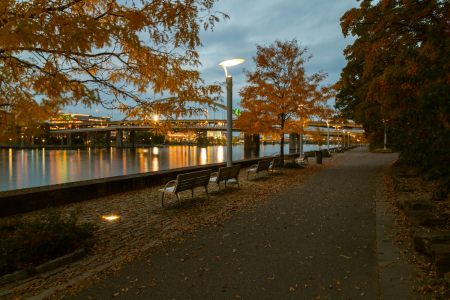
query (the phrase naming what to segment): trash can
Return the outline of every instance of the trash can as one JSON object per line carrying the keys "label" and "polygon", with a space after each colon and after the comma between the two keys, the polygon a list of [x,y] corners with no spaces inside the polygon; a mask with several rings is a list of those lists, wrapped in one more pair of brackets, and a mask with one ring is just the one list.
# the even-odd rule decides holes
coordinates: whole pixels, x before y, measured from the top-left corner
{"label": "trash can", "polygon": [[316,164],[322,164],[322,151],[315,151],[316,160]]}

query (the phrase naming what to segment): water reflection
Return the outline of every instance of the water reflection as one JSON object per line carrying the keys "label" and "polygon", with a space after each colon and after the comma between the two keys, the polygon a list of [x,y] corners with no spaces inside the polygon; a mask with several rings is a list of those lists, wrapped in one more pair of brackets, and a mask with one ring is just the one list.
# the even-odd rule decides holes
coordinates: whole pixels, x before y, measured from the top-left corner
{"label": "water reflection", "polygon": [[218,148],[217,157],[217,162],[220,163],[224,162],[224,158],[223,151],[224,153],[223,148],[223,146],[219,146]]}
{"label": "water reflection", "polygon": [[202,148],[201,151],[200,159],[201,161],[201,165],[206,164],[207,161],[206,148]]}
{"label": "water reflection", "polygon": [[[112,148],[108,149],[72,150],[47,150],[43,149],[29,150],[22,150],[4,149],[0,150],[0,191],[55,184],[84,180],[153,171],[190,166],[226,162],[226,147],[222,146],[202,147],[170,146],[160,148],[156,147],[133,149],[120,149]],[[262,145],[259,152],[244,150],[242,145],[233,146],[233,161],[269,155],[279,151],[279,145]],[[305,151],[312,150],[316,147],[304,146]],[[286,145],[284,153],[288,153],[288,145]]]}

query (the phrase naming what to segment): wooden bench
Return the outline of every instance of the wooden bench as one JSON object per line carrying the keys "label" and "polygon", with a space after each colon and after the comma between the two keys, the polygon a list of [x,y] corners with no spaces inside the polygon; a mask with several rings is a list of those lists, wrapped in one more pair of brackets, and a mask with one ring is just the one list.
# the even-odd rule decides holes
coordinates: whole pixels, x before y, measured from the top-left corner
{"label": "wooden bench", "polygon": [[257,163],[259,164],[252,165],[247,171],[247,179],[248,181],[250,171],[251,172],[255,172],[257,175],[258,176],[258,180],[260,179],[259,177],[259,173],[265,171],[266,171],[268,175],[269,173],[268,169],[272,161],[272,160],[268,159],[270,160],[262,160]]}
{"label": "wooden bench", "polygon": [[281,157],[277,157],[279,158],[274,158],[269,167],[268,170],[272,172],[272,176],[274,173],[275,169],[279,169],[281,172],[284,165],[284,159]]}
{"label": "wooden bench", "polygon": [[296,162],[301,163],[309,163],[308,160],[308,155],[307,153],[303,153],[302,157],[298,159],[298,161]]}
{"label": "wooden bench", "polygon": [[[206,191],[207,197],[209,198],[207,187],[209,183],[210,176],[212,171],[210,170],[201,171],[183,174],[178,175],[176,180],[169,181],[163,189],[158,189],[163,193],[162,198],[162,207],[164,203],[164,199],[166,194],[175,194],[179,201],[181,206],[181,201],[179,193],[183,191],[190,190],[192,191],[192,198],[194,195],[194,189],[197,187],[204,187]],[[174,184],[174,185],[169,187],[169,184]]]}
{"label": "wooden bench", "polygon": [[[220,168],[218,172],[216,172],[212,173],[209,182],[217,183],[220,191],[220,182],[224,182],[226,189],[226,184],[229,179],[235,179],[239,188],[238,176],[240,172],[241,166],[239,165],[234,165],[236,166],[228,167],[224,167]],[[212,177],[215,176],[217,177]]]}

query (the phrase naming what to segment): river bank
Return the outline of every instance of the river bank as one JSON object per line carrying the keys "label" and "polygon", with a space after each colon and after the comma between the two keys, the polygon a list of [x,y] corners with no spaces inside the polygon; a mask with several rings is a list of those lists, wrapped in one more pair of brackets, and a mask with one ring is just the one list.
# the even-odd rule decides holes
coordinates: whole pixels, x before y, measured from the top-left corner
{"label": "river bank", "polygon": [[[160,146],[147,148],[118,148],[70,149],[32,149],[28,150],[22,149],[0,149],[0,191],[5,191],[89,180],[151,172],[156,172],[166,170],[225,162],[227,150],[225,146],[211,146],[207,147],[191,146]],[[279,145],[271,145],[261,146],[260,151],[244,150],[243,145],[233,146],[233,161],[269,156],[279,152]],[[318,147],[304,145],[305,152],[314,150]],[[289,153],[289,145],[284,147],[285,153]]]}

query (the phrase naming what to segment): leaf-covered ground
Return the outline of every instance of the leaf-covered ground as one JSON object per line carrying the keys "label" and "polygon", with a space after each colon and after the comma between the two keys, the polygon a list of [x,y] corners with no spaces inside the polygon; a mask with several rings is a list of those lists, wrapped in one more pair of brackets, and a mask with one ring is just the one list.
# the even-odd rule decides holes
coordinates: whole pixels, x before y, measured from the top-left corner
{"label": "leaf-covered ground", "polygon": [[[193,198],[190,191],[181,193],[182,199],[181,207],[174,195],[166,196],[164,207],[161,207],[161,195],[158,191],[162,186],[100,198],[82,202],[56,207],[57,210],[68,216],[78,207],[82,207],[83,213],[80,217],[80,222],[94,222],[101,227],[96,233],[97,242],[90,254],[82,261],[69,265],[55,273],[48,276],[37,276],[25,282],[19,282],[0,289],[0,293],[6,289],[15,289],[15,298],[27,297],[38,294],[51,287],[59,286],[81,276],[90,270],[121,257],[126,261],[131,261],[141,252],[148,249],[173,240],[185,232],[192,232],[200,227],[226,219],[230,213],[244,210],[256,205],[263,204],[268,195],[292,187],[300,185],[311,175],[333,164],[334,159],[343,155],[339,154],[332,158],[324,159],[324,165],[315,165],[313,159],[300,170],[285,170],[270,176],[262,176],[260,180],[252,173],[248,181],[246,169],[242,169],[239,177],[240,189],[235,185],[228,185],[227,189],[219,190],[216,184],[211,183],[208,187],[210,198],[208,199],[203,188],[196,189]],[[42,214],[43,210],[25,214],[24,219],[33,219]],[[118,215],[120,219],[113,221],[108,221],[101,218],[108,215]],[[73,286],[76,287],[83,285],[85,281],[81,281]],[[113,271],[121,267],[117,265],[109,270]],[[98,278],[96,274],[90,278]]]}

